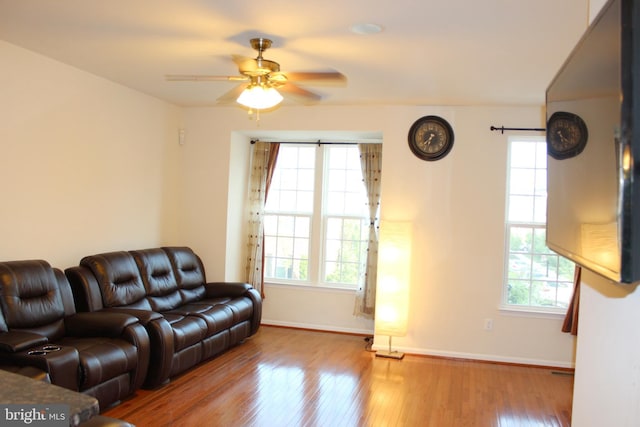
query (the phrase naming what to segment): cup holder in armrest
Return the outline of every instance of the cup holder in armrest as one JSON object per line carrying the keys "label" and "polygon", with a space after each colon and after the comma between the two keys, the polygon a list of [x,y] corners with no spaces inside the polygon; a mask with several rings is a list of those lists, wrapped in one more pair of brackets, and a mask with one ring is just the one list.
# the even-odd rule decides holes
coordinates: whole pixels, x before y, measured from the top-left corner
{"label": "cup holder in armrest", "polygon": [[48,344],[50,345],[45,345],[40,348],[41,349],[31,350],[27,352],[27,355],[34,356],[39,356],[46,355],[51,352],[54,352],[59,351],[63,348],[57,345],[52,345]]}

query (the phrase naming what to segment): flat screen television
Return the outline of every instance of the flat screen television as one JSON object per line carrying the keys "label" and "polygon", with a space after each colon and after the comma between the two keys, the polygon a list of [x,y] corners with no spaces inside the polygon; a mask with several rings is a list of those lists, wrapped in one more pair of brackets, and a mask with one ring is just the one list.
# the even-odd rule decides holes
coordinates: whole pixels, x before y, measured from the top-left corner
{"label": "flat screen television", "polygon": [[547,244],[549,248],[582,266],[618,283],[630,284],[640,282],[640,168],[635,159],[640,160],[640,105],[633,105],[640,101],[640,27],[639,5],[633,0],[610,0],[602,8],[546,90],[547,146]]}

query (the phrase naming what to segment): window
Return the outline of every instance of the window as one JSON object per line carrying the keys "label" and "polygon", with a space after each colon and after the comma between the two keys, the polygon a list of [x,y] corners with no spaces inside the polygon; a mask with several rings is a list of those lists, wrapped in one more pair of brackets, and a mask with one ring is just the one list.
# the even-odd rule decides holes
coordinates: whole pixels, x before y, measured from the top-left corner
{"label": "window", "polygon": [[280,149],[265,208],[265,246],[264,271],[265,281],[281,283],[316,285],[354,289],[364,280],[368,239],[368,221],[367,198],[362,176],[358,145],[304,145],[282,144]]}
{"label": "window", "polygon": [[546,245],[546,142],[544,138],[518,138],[509,141],[506,237],[505,276],[503,299],[503,306],[510,308],[521,308],[533,311],[561,311],[568,306],[573,290],[574,263],[549,250]]}

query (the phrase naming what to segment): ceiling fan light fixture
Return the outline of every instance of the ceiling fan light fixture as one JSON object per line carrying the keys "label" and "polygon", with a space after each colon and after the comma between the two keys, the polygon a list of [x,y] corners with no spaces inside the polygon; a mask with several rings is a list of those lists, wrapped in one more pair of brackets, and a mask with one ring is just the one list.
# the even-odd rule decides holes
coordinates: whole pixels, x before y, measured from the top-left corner
{"label": "ceiling fan light fixture", "polygon": [[279,104],[283,99],[283,97],[275,88],[262,85],[249,85],[240,95],[237,99],[238,103],[252,109],[258,110],[271,108]]}

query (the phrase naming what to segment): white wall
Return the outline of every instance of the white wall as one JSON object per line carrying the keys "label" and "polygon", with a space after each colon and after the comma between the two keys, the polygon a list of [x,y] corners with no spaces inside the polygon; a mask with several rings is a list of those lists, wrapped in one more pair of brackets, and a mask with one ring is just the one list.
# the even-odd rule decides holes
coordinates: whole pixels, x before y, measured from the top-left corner
{"label": "white wall", "polygon": [[[240,203],[235,193],[230,198],[225,192],[230,188],[246,188],[246,167],[232,153],[247,157],[248,137],[279,130],[383,132],[382,220],[411,220],[415,227],[411,319],[408,337],[394,339],[395,347],[416,353],[435,354],[571,367],[573,362],[574,338],[560,332],[561,319],[530,317],[501,313],[498,309],[502,289],[507,141],[508,135],[490,131],[490,125],[537,127],[544,125],[541,107],[284,107],[273,113],[263,115],[259,127],[238,108],[210,108],[188,109],[185,113],[185,122],[190,139],[185,146],[191,158],[198,159],[187,172],[188,182],[212,182],[211,188],[201,187],[186,204],[194,209],[189,213],[187,240],[197,239],[200,252],[206,255],[208,276],[241,281],[240,266],[232,267],[235,261],[244,262],[235,240],[232,251],[224,251],[223,239],[242,239],[241,226],[233,224],[237,217],[229,218],[230,212],[242,212],[241,208],[218,208]],[[350,292],[273,286],[267,286],[263,322],[313,328],[360,332],[372,332],[373,323],[352,316],[353,296]],[[426,163],[412,155],[407,144],[407,130],[417,118],[429,114],[437,114],[449,119],[457,136],[453,150],[444,160]],[[483,331],[485,318],[493,319],[493,331]]]}
{"label": "white wall", "polygon": [[638,329],[640,322],[640,290],[635,286],[624,286],[612,283],[590,272],[585,269],[581,286],[578,339],[573,404],[572,425],[578,427],[604,426],[631,427],[640,425],[640,336]]}
{"label": "white wall", "polygon": [[173,106],[39,55],[0,41],[0,154],[0,260],[43,258],[60,269],[77,264],[81,256],[103,251],[148,247],[171,241],[175,221],[174,198],[179,172],[172,163],[178,149],[177,138],[180,110]]}

